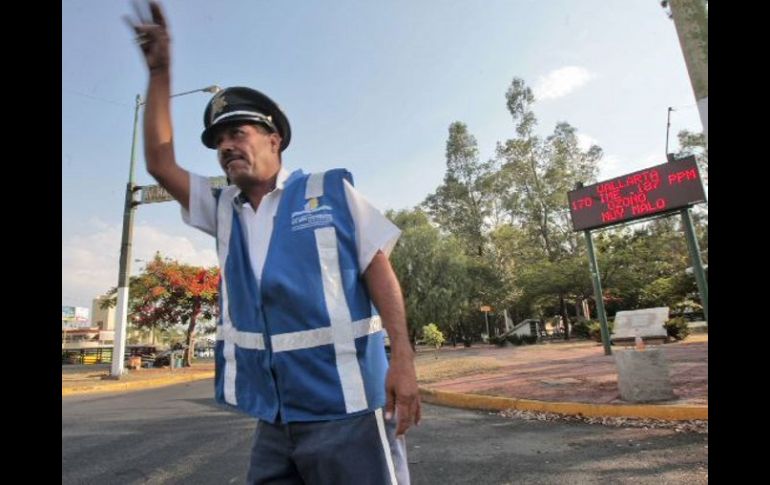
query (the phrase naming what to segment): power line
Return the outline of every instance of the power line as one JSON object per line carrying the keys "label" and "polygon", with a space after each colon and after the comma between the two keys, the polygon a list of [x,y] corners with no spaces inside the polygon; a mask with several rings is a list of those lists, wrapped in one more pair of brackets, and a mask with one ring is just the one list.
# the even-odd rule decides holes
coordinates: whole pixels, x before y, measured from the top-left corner
{"label": "power line", "polygon": [[68,92],[74,94],[92,99],[108,103],[124,107],[131,107],[128,104],[110,100],[91,95],[65,88],[62,88],[63,90]]}

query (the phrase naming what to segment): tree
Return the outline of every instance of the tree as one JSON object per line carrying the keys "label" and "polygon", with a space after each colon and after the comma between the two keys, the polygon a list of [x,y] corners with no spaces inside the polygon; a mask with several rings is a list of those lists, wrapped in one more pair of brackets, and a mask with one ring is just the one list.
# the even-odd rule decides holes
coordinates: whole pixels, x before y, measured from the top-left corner
{"label": "tree", "polygon": [[436,360],[438,357],[438,353],[439,349],[445,340],[444,336],[435,323],[431,323],[423,327],[423,337],[428,345],[432,346],[436,349],[435,356]]}
{"label": "tree", "polygon": [[695,157],[705,185],[708,185],[708,150],[706,144],[705,136],[703,132],[696,133],[685,130],[680,130],[677,135],[680,147],[680,151],[677,153],[676,158],[682,158],[689,155],[694,155]]}
{"label": "tree", "polygon": [[489,214],[490,193],[486,190],[493,172],[493,162],[479,163],[477,141],[463,122],[454,122],[449,127],[449,134],[446,146],[446,171],[443,184],[437,188],[436,192],[428,196],[423,205],[441,228],[455,235],[464,245],[468,255],[482,256],[484,252],[486,219]]}
{"label": "tree", "polygon": [[[165,328],[180,324],[186,324],[186,348],[183,366],[190,366],[194,349],[194,338],[196,326],[201,319],[209,320],[213,318],[217,311],[219,272],[217,267],[206,268],[183,264],[177,261],[163,258],[157,252],[154,259],[146,265],[142,273],[130,278],[129,317],[135,326],[147,328]],[[113,288],[108,293],[104,306],[112,306],[116,304],[117,289]]]}
{"label": "tree", "polygon": [[469,281],[468,258],[464,253],[460,243],[454,237],[442,235],[430,222],[426,214],[420,210],[411,211],[406,210],[398,212],[389,211],[387,215],[403,232],[390,258],[395,272],[401,284],[408,318],[407,319],[411,341],[415,341],[418,331],[430,322],[440,322],[444,330],[454,336],[460,325],[467,306]]}
{"label": "tree", "polygon": [[499,177],[507,188],[501,195],[513,223],[518,223],[527,228],[546,256],[553,261],[558,259],[562,252],[573,250],[576,246],[570,224],[566,194],[575,187],[576,183],[587,183],[595,180],[598,170],[597,163],[602,155],[601,149],[595,145],[584,151],[579,148],[575,128],[565,122],[558,123],[553,133],[544,140],[534,134],[533,130],[537,121],[531,109],[534,99],[532,92],[521,79],[514,79],[506,95],[508,107],[514,122],[518,136],[497,146],[497,155],[501,163]]}
{"label": "tree", "polygon": [[[595,144],[583,151],[578,145],[576,129],[565,122],[557,123],[553,134],[542,140],[533,132],[537,121],[532,109],[535,99],[531,89],[520,79],[514,78],[506,95],[507,106],[512,117],[517,136],[497,146],[497,157],[500,162],[500,170],[497,177],[503,189],[499,196],[502,200],[502,206],[508,211],[511,223],[523,229],[529,244],[540,249],[535,259],[547,260],[551,264],[546,267],[557,270],[576,264],[573,260],[580,256],[583,245],[578,235],[573,232],[569,218],[567,194],[578,183],[589,183],[594,181],[598,172],[597,162],[602,156],[602,150]],[[541,285],[542,291],[558,290],[560,313],[567,324],[565,338],[569,338],[569,320],[565,300],[569,289],[563,284],[555,285]],[[549,277],[548,282],[562,281],[569,285],[568,279]],[[582,293],[582,283],[580,283],[573,293]]]}
{"label": "tree", "polygon": [[609,315],[619,310],[650,307],[669,306],[684,300],[696,290],[694,278],[684,272],[689,264],[689,257],[679,218],[675,215],[642,223],[633,228],[628,227],[603,231],[596,235],[596,244],[603,286],[606,294],[612,297],[605,305]]}
{"label": "tree", "polygon": [[518,308],[521,301],[522,289],[516,282],[516,276],[520,268],[526,267],[526,261],[532,261],[536,259],[531,256],[531,249],[526,240],[526,236],[521,229],[510,224],[500,224],[489,233],[490,245],[489,256],[499,276],[501,284],[501,297],[497,304],[497,308],[506,308],[513,311],[513,320],[519,321],[519,313],[527,311],[523,308]]}

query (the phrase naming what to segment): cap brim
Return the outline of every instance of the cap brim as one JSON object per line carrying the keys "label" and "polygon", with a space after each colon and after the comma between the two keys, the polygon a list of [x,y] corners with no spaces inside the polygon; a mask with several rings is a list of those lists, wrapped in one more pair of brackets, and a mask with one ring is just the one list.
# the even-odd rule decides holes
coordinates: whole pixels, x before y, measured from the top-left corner
{"label": "cap brim", "polygon": [[201,138],[202,141],[205,146],[211,149],[216,149],[216,141],[215,136],[216,132],[220,127],[237,123],[250,122],[256,124],[260,124],[268,128],[273,132],[275,128],[270,126],[258,118],[247,115],[235,115],[222,120],[213,124],[203,131]]}

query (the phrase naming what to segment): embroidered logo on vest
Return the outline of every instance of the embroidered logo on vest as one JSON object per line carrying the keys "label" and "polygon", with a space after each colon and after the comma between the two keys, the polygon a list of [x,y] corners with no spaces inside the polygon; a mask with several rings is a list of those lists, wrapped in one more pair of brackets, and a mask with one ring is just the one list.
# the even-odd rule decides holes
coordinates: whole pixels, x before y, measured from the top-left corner
{"label": "embroidered logo on vest", "polygon": [[322,226],[326,226],[332,223],[333,217],[331,213],[332,209],[330,205],[319,205],[319,201],[317,197],[312,197],[306,203],[302,211],[296,211],[291,214],[291,221],[292,231],[302,230]]}

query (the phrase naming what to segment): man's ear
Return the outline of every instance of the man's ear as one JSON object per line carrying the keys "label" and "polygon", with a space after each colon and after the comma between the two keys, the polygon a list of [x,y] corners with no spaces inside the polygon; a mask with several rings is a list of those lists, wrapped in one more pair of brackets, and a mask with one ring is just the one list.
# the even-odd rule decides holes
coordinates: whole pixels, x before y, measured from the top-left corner
{"label": "man's ear", "polygon": [[275,154],[276,153],[280,153],[280,147],[282,140],[281,136],[277,133],[273,132],[270,137],[271,141],[271,146]]}

